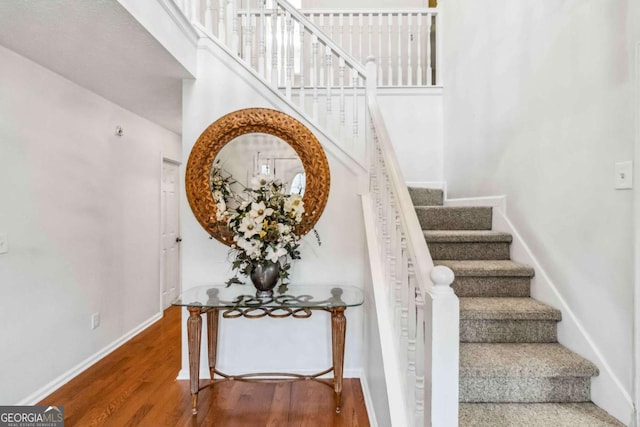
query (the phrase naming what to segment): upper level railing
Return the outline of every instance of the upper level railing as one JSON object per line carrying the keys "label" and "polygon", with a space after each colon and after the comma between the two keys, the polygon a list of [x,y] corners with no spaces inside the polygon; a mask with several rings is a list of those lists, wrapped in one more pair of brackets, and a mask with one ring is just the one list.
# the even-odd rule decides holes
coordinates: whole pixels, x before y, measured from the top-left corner
{"label": "upper level railing", "polygon": [[[363,65],[368,57],[375,56],[378,66],[378,86],[429,86],[441,84],[440,60],[441,38],[438,31],[440,17],[438,8],[406,9],[347,9],[337,10],[313,9],[299,10],[285,7],[283,1],[265,0],[174,0],[188,18],[199,23],[235,52],[244,58],[250,58],[270,76],[277,75],[280,86],[286,86],[288,78],[293,86],[308,83],[314,65],[321,70],[327,66],[322,58],[315,64],[298,52],[304,44],[304,35],[299,30],[295,14],[291,13],[292,26],[283,10],[292,9],[304,16],[332,41]],[[278,48],[277,61],[273,59],[273,43],[286,45],[286,49]],[[265,40],[265,31],[276,36],[272,39]],[[293,58],[288,58],[288,50],[293,51]],[[290,59],[292,70],[289,76],[288,64]],[[306,43],[307,50],[311,48],[309,39]],[[320,49],[319,53],[322,57],[325,53]]]}
{"label": "upper level railing", "polygon": [[348,52],[364,64],[368,57],[375,57],[378,65],[377,76],[378,86],[430,86],[439,84],[440,75],[436,71],[439,38],[436,31],[439,18],[438,9],[434,8],[422,9],[382,9],[370,10],[360,9],[331,11],[322,9],[301,11],[307,17]]}
{"label": "upper level railing", "polygon": [[295,105],[340,145],[343,150],[364,166],[365,162],[365,109],[364,94],[366,79],[363,65],[344,50],[334,41],[288,2],[280,0],[205,0],[175,0],[191,20],[195,21],[266,81],[279,90],[286,99]]}

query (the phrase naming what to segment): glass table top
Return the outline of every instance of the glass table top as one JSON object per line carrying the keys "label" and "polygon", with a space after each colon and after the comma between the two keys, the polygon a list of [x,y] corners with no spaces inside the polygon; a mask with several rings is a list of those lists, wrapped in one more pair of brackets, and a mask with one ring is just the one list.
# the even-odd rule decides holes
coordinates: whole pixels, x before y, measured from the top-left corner
{"label": "glass table top", "polygon": [[223,285],[210,285],[195,287],[184,291],[172,304],[178,306],[201,306],[205,308],[303,308],[315,309],[334,308],[357,306],[363,304],[363,294],[361,289],[351,286],[311,285],[289,285],[284,289],[275,288],[272,297],[256,297],[256,290],[251,284],[245,285],[234,285],[227,287]]}

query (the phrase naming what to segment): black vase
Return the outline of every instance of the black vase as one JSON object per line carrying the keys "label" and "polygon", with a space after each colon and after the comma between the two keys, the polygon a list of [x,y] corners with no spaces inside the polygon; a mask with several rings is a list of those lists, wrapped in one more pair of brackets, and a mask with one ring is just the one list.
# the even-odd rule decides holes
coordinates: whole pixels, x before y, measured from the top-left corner
{"label": "black vase", "polygon": [[250,274],[250,278],[256,289],[257,289],[256,296],[260,298],[271,297],[273,294],[273,290],[279,278],[280,265],[279,262],[274,263],[265,262],[261,264],[254,264]]}

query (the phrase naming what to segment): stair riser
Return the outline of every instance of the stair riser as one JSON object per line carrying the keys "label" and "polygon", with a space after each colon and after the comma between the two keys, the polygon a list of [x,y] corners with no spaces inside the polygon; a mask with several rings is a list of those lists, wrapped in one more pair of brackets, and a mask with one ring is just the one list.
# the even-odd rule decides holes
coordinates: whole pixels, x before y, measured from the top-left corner
{"label": "stair riser", "polygon": [[462,276],[456,278],[451,286],[458,297],[530,297],[530,277],[488,277]]}
{"label": "stair riser", "polygon": [[447,208],[439,208],[417,207],[416,210],[422,229],[429,230],[490,230],[492,226],[492,209],[485,207]]}
{"label": "stair riser", "polygon": [[517,402],[521,403],[540,402],[583,402],[590,401],[590,377],[559,377],[543,378],[497,377],[468,377],[460,376],[460,402]]}
{"label": "stair riser", "polygon": [[460,319],[460,342],[467,342],[508,343],[540,343],[557,342],[557,322],[553,320],[494,320]]}
{"label": "stair riser", "polygon": [[409,188],[409,193],[411,197],[414,206],[439,206],[443,205],[443,191],[434,189],[414,188]]}
{"label": "stair riser", "polygon": [[428,243],[428,245],[431,255],[434,260],[507,260],[510,258],[509,243],[443,243]]}

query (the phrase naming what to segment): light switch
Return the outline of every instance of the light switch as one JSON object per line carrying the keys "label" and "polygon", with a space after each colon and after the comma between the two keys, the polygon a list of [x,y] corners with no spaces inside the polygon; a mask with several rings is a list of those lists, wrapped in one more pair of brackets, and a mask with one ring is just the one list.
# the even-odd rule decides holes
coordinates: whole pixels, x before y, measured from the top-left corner
{"label": "light switch", "polygon": [[615,189],[632,189],[633,173],[633,168],[632,161],[626,161],[624,162],[619,162],[615,164]]}
{"label": "light switch", "polygon": [[8,244],[8,238],[6,233],[0,233],[0,254],[2,254],[7,253],[9,249]]}

